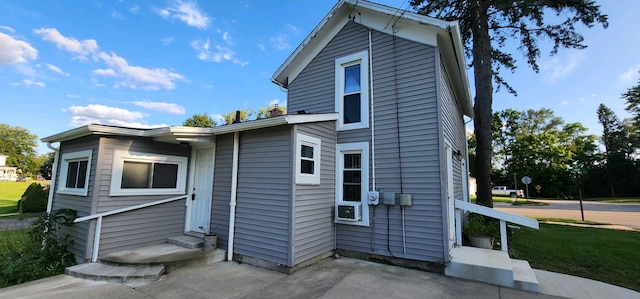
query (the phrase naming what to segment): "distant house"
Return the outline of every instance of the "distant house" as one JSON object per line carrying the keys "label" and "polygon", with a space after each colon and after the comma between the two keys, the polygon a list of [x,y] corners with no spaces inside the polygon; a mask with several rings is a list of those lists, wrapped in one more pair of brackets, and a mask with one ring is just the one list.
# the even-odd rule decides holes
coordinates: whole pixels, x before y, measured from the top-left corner
{"label": "distant house", "polygon": [[11,167],[5,166],[6,164],[6,160],[9,156],[2,154],[0,154],[0,181],[15,181],[19,178],[18,177],[17,173],[18,169],[17,167]]}
{"label": "distant house", "polygon": [[468,178],[464,116],[473,116],[463,48],[457,22],[447,22],[365,1],[341,0],[335,6],[273,75],[272,82],[288,90],[287,109],[292,114],[213,128],[171,127],[155,129],[142,129],[88,125],[43,138],[44,142],[59,143],[49,209],[73,208],[83,217],[139,205],[143,208],[77,224],[71,232],[75,244],[70,248],[79,261],[121,250],[165,242],[166,238],[185,233],[198,235],[200,226],[217,234],[219,244],[231,259],[288,271],[337,252],[344,255],[409,261],[427,267],[447,264],[455,241],[454,200],[468,200]]}

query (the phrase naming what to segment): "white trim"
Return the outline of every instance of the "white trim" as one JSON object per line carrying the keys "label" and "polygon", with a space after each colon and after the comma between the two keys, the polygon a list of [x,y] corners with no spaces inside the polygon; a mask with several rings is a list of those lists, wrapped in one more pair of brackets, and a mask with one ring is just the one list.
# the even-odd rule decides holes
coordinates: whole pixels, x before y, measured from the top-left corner
{"label": "white trim", "polygon": [[335,191],[336,199],[335,197],[336,214],[337,212],[337,206],[342,204],[344,201],[342,200],[343,194],[342,186],[343,180],[344,154],[355,153],[361,153],[361,198],[362,216],[361,220],[356,222],[350,221],[344,221],[338,220],[336,215],[334,222],[336,223],[363,226],[369,226],[369,208],[367,195],[369,190],[369,142],[357,142],[355,143],[350,143],[336,144],[336,171]]}
{"label": "white trim", "polygon": [[[337,125],[337,131],[346,130],[369,128],[369,54],[367,50],[336,59],[335,62],[335,109],[339,114]],[[360,64],[360,118],[361,116],[360,122],[344,124],[344,90],[345,84],[344,71],[346,67],[359,64]]]}
{"label": "white trim", "polygon": [[[321,139],[298,133],[296,136],[296,140],[295,144],[296,148],[295,165],[295,183],[299,185],[319,185],[320,183],[321,150]],[[310,146],[313,150],[313,156],[312,160],[314,164],[314,169],[313,174],[307,174],[301,172],[301,162],[303,158],[301,155],[302,150],[301,149],[301,145]]]}
{"label": "white trim", "polygon": [[[92,150],[86,150],[82,151],[73,152],[62,154],[60,175],[58,179],[59,180],[57,193],[62,194],[74,195],[83,196],[87,196],[88,192],[89,183],[89,179],[92,161]],[[84,188],[67,188],[66,183],[68,172],[69,162],[84,161],[87,160],[87,167],[85,177]]]}
{"label": "white trim", "polygon": [[[113,157],[111,180],[109,196],[151,195],[160,195],[183,194],[185,193],[187,174],[188,157],[135,152],[130,152],[122,150],[115,150]],[[122,189],[121,184],[124,161],[143,162],[154,163],[158,162],[178,165],[176,188],[150,188],[128,189]]]}

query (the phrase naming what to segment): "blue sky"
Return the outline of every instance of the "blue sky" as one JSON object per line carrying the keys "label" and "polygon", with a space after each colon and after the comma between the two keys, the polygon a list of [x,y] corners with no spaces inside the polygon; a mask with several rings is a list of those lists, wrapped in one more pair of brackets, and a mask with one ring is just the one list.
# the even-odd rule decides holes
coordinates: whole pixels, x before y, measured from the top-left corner
{"label": "blue sky", "polygon": [[[334,5],[335,1],[302,0],[298,1],[140,1],[132,0],[110,1],[77,1],[69,2],[25,0],[0,2],[0,122],[23,127],[41,138],[89,123],[142,127],[178,125],[192,115],[205,112],[213,116],[244,108],[259,108],[275,103],[286,106],[286,93],[270,81],[271,75]],[[548,57],[548,44],[541,40],[540,45],[546,50],[540,60],[541,71],[537,74],[521,63],[515,74],[503,74],[520,95],[516,98],[502,90],[494,96],[494,110],[550,108],[567,122],[581,122],[594,134],[601,134],[595,112],[599,103],[605,103],[621,117],[627,116],[620,94],[637,82],[640,65],[640,24],[637,20],[640,1],[621,0],[617,1],[598,1],[610,19],[610,28],[579,29],[585,36],[586,50],[562,50],[553,57]],[[408,0],[385,0],[378,3],[404,9],[408,7]],[[43,153],[49,151],[42,143],[37,150]]]}

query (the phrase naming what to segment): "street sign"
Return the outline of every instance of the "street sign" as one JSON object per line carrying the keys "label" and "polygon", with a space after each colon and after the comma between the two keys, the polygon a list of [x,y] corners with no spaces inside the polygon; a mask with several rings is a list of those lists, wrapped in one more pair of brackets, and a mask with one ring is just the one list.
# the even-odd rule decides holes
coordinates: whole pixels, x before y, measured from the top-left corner
{"label": "street sign", "polygon": [[530,177],[526,176],[525,176],[521,178],[522,183],[523,183],[527,185],[531,183],[532,181]]}

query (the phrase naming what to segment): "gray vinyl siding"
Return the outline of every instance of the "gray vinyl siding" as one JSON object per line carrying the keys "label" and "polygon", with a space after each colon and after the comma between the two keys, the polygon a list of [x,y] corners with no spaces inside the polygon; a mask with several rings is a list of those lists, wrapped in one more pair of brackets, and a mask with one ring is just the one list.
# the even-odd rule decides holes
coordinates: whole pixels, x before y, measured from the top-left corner
{"label": "gray vinyl siding", "polygon": [[[106,217],[103,220],[99,256],[121,250],[156,244],[164,243],[168,237],[184,234],[185,208],[185,203],[183,199],[174,202]],[[124,139],[104,137],[100,139],[101,150],[99,154],[101,166],[100,180],[97,184],[98,201],[96,207],[96,213],[105,212],[178,196],[178,195],[122,196],[109,196],[112,168],[114,162],[113,155],[116,150],[123,150],[153,154],[161,154],[188,157],[192,149],[175,144],[162,143],[140,138],[130,138]]]}
{"label": "gray vinyl siding", "polygon": [[[393,37],[373,30],[372,35],[372,67],[374,79],[373,93],[375,108],[375,150],[376,188],[389,192],[412,193],[414,205],[405,209],[406,254],[403,254],[401,209],[397,206],[390,207],[388,219],[386,206],[370,207],[370,227],[336,224],[337,248],[362,252],[424,261],[443,262],[444,251],[443,221],[440,164],[440,153],[443,147],[440,143],[439,112],[437,99],[436,48],[399,38],[395,40],[396,54],[394,50]],[[309,112],[335,112],[334,86],[334,60],[369,48],[367,28],[350,21],[337,35],[314,59],[289,86],[288,111],[305,110]],[[338,143],[345,143],[367,141],[371,144],[371,128],[337,132]]]}
{"label": "gray vinyl siding", "polygon": [[237,197],[234,248],[234,253],[271,261],[280,264],[290,266],[290,242],[292,153],[291,149],[292,139],[290,126],[279,127],[240,132],[240,142]]}
{"label": "gray vinyl siding", "polygon": [[321,156],[320,185],[295,185],[293,227],[293,266],[333,249],[335,244],[333,219],[335,198],[335,149],[336,139],[335,122],[323,122],[319,123],[296,125],[296,132],[321,139]]}
{"label": "gray vinyl siding", "polygon": [[[98,160],[98,138],[94,137],[86,137],[60,143],[59,161],[57,166],[55,188],[52,192],[59,190],[60,184],[64,184],[66,178],[60,178],[61,164],[61,159],[63,154],[87,150],[92,150],[92,160],[90,164],[90,170],[87,196],[82,196],[54,193],[52,205],[52,211],[59,209],[72,209],[76,211],[79,217],[87,216],[91,214],[94,203],[95,190],[90,187],[94,185]],[[76,223],[72,226],[68,228],[64,228],[63,232],[69,235],[74,242],[67,249],[74,254],[78,260],[83,261],[90,257],[90,253],[87,253],[87,248],[91,246],[87,239],[90,230],[93,231],[93,225],[85,221],[86,222]]]}
{"label": "gray vinyl siding", "polygon": [[233,142],[233,134],[219,135],[216,139],[215,162],[212,203],[211,226],[212,231],[216,233],[218,237],[218,248],[226,248],[228,244],[229,221],[231,188],[232,172]]}
{"label": "gray vinyl siding", "polygon": [[[442,65],[440,73],[440,84],[442,92],[443,128],[445,138],[452,146],[453,151],[459,150],[462,154],[462,157],[466,159],[466,131],[462,114],[459,106],[452,91],[448,75],[446,69]],[[462,162],[456,159],[453,159],[454,197],[457,200],[463,200],[463,189],[462,180],[469,179],[463,176]]]}

